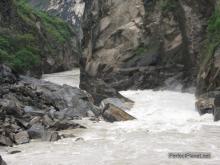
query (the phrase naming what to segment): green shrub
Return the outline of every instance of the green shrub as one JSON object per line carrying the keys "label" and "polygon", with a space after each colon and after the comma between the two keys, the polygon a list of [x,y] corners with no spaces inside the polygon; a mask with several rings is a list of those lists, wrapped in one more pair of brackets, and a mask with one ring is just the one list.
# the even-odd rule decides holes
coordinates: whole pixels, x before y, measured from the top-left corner
{"label": "green shrub", "polygon": [[143,47],[138,47],[135,51],[136,55],[142,55],[146,52],[147,48]]}
{"label": "green shrub", "polygon": [[160,6],[162,11],[165,12],[173,11],[176,7],[176,3],[172,0],[161,0],[160,2]]}
{"label": "green shrub", "polygon": [[30,51],[27,49],[23,49],[19,51],[15,54],[13,61],[12,59],[11,65],[14,66],[12,67],[21,72],[22,72],[26,70],[29,70],[39,64],[40,64],[40,60],[39,56],[38,56],[34,54]]}
{"label": "green shrub", "polygon": [[216,8],[208,22],[208,29],[207,40],[205,42],[205,46],[202,55],[201,59],[202,65],[202,70],[207,67],[204,66],[207,66],[212,58],[213,55],[215,50],[220,44],[220,5],[217,5]]}
{"label": "green shrub", "polygon": [[[67,42],[71,39],[74,34],[74,32],[70,26],[66,23],[60,19],[49,15],[47,13],[33,9],[26,2],[26,0],[13,0],[13,4],[16,9],[15,17],[11,19],[11,24],[4,27],[0,27],[0,62],[5,63],[9,65],[20,72],[24,72],[28,70],[32,70],[33,72],[34,67],[39,66],[43,57],[47,56],[48,54],[52,55],[56,55],[57,47]],[[38,21],[40,25],[40,29],[35,25]]]}
{"label": "green shrub", "polygon": [[10,58],[9,54],[5,51],[1,49],[0,50],[0,63],[4,62],[8,63],[6,62],[10,61],[11,58]]}
{"label": "green shrub", "polygon": [[1,36],[0,37],[0,49],[8,49],[10,44],[9,43],[7,39]]}
{"label": "green shrub", "polygon": [[220,31],[220,7],[217,7],[217,8],[210,19],[208,25],[208,30],[210,34],[212,34],[219,33]]}

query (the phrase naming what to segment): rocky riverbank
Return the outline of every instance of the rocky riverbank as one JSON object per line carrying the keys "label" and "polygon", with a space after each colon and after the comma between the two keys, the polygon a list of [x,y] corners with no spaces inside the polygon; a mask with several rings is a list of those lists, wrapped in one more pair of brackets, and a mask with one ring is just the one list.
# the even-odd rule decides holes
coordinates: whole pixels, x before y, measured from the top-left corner
{"label": "rocky riverbank", "polygon": [[87,93],[77,88],[65,85],[61,86],[48,82],[24,76],[19,76],[11,71],[11,69],[1,64],[0,69],[0,140],[0,144],[10,146],[14,144],[21,144],[29,142],[32,139],[40,138],[44,140],[54,141],[60,138],[56,131],[81,127],[83,127],[72,120],[77,119],[84,117],[95,117],[99,116],[99,108],[93,105],[92,97]]}
{"label": "rocky riverbank", "polygon": [[[25,76],[18,75],[5,65],[0,65],[0,138],[0,145],[12,146],[14,144],[22,144],[27,143],[32,139],[41,139],[47,141],[54,141],[59,140],[62,136],[59,135],[57,131],[78,128],[85,128],[85,127],[75,122],[74,119],[80,119],[84,117],[88,117],[92,120],[97,120],[100,116],[109,122],[134,119],[122,110],[119,106],[125,104],[120,99],[103,101],[102,108],[94,105],[93,99],[88,93],[77,88],[66,85],[62,86],[45,81]],[[132,103],[126,107],[131,108]],[[120,108],[112,107],[114,104]]]}

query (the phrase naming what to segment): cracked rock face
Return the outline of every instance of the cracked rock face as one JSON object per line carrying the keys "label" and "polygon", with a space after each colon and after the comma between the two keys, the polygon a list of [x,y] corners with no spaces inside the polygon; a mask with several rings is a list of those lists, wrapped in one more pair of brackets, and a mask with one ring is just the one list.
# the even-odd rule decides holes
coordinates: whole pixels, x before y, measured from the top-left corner
{"label": "cracked rock face", "polygon": [[[136,0],[132,1],[126,0],[105,0],[103,1],[90,1],[86,3],[84,18],[84,40],[83,38],[84,52],[83,57],[81,60],[81,83],[80,87],[91,93],[94,97],[98,94],[100,98],[100,85],[105,83],[109,86],[117,90],[138,89],[143,89],[163,87],[167,79],[173,79],[183,85],[183,89],[191,86],[196,78],[196,68],[202,45],[201,42],[206,36],[206,30],[208,19],[212,14],[213,4],[209,1],[187,1],[189,0],[179,1],[167,0],[167,3],[164,5],[162,0],[155,1],[151,0]],[[108,96],[113,97],[111,92]]]}
{"label": "cracked rock face", "polygon": [[[51,13],[59,16],[72,24],[75,28],[83,50],[83,55],[80,61],[81,71],[81,82],[80,87],[93,95],[97,102],[109,97],[118,96],[117,90],[137,89],[160,88],[166,86],[167,80],[172,80],[178,84],[183,84],[182,88],[184,90],[191,86],[195,85],[196,76],[198,75],[199,59],[201,55],[201,49],[204,45],[203,42],[206,38],[207,27],[208,21],[214,10],[215,2],[211,0],[196,0],[194,1],[186,0],[93,0],[30,0],[30,3]],[[200,91],[207,86],[200,83],[198,87]],[[215,56],[215,62],[213,65],[217,66],[219,61],[217,56]],[[200,77],[204,77],[208,73],[204,72]],[[105,85],[106,89],[100,89]],[[203,80],[199,82],[204,82],[207,78]]]}

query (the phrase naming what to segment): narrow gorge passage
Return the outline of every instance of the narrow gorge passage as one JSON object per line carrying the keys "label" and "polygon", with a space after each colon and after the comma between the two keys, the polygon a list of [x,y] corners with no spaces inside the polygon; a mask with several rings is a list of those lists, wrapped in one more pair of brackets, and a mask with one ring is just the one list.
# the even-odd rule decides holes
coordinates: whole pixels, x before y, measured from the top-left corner
{"label": "narrow gorge passage", "polygon": [[[60,140],[56,142],[34,142],[27,144],[17,146],[14,148],[23,152],[12,155],[7,154],[8,147],[3,150],[0,150],[0,154],[2,155],[9,165],[74,165],[78,164],[83,165],[136,165],[147,165],[145,164],[156,165],[160,164],[163,165],[175,164],[182,165],[189,164],[193,165],[204,164],[218,165],[220,161],[220,143],[219,139],[220,126],[219,122],[213,122],[213,116],[209,114],[202,116],[199,115],[194,106],[195,98],[193,94],[183,93],[168,91],[159,91],[146,90],[142,91],[122,91],[121,94],[135,101],[134,107],[128,113],[136,117],[138,120],[122,122],[110,123],[102,121],[97,123],[86,119],[79,121],[89,129],[69,130],[65,132],[71,132],[82,139],[76,141],[76,138],[69,138]],[[75,70],[67,72],[54,74],[44,76],[44,79],[60,84],[78,85],[79,81],[79,70]],[[180,160],[174,159],[168,159],[168,152],[210,152],[212,155],[212,159],[207,159],[203,160],[191,159]],[[74,81],[72,76],[69,75],[74,75]]]}

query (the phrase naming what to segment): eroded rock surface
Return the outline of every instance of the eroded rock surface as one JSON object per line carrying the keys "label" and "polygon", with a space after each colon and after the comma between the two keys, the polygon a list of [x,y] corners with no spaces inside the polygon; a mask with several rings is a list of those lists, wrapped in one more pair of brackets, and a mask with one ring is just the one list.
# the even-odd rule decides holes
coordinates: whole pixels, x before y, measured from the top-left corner
{"label": "eroded rock surface", "polygon": [[134,120],[135,118],[127,113],[127,112],[124,111],[120,108],[112,104],[108,103],[108,105],[107,103],[105,107],[104,107],[102,115],[105,120],[109,122],[123,121]]}
{"label": "eroded rock surface", "polygon": [[[195,85],[197,70],[198,59],[200,55],[200,50],[203,45],[202,42],[206,37],[206,30],[209,18],[212,14],[215,4],[211,1],[202,0],[191,1],[185,0],[181,1],[169,0],[157,0],[159,1],[149,0],[145,1],[139,0],[133,1],[115,0],[107,1],[90,1],[90,3],[86,3],[84,18],[84,38],[83,43],[85,48],[83,57],[81,59],[81,82],[80,87],[88,91],[100,102],[99,95],[103,95],[102,99],[114,95],[112,88],[117,90],[159,88],[164,86],[168,80],[173,79],[183,85],[182,88],[184,90],[189,87]],[[110,87],[100,92],[100,84],[106,84]]]}

